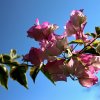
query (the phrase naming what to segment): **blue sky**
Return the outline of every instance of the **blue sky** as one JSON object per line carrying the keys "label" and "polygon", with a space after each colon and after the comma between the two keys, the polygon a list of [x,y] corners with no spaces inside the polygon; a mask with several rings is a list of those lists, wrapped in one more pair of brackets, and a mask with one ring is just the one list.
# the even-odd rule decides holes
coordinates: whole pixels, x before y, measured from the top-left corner
{"label": "blue sky", "polygon": [[[10,49],[12,49],[12,48],[17,50],[19,54],[25,54],[29,51],[30,47],[38,45],[32,39],[28,38],[27,39],[27,35],[26,31],[34,24],[34,20],[38,17],[41,23],[45,21],[49,21],[50,23],[54,23],[58,24],[61,28],[57,31],[59,35],[60,34],[64,32],[63,27],[68,19],[69,19],[70,12],[75,9],[84,9],[84,12],[87,17],[87,21],[88,21],[87,25],[85,29],[85,32],[93,32],[95,31],[94,27],[96,26],[100,26],[100,21],[99,23],[100,17],[100,0],[0,0],[0,53],[9,53]],[[29,89],[27,90],[16,82],[9,79],[8,86],[9,86],[9,90],[5,90],[4,88],[0,86],[0,100],[97,100],[96,97],[96,89],[95,89],[91,91],[87,92],[85,88],[84,88],[77,82],[71,81],[73,80],[68,79],[67,83],[63,82],[57,82],[56,86],[55,86],[46,78],[45,78],[43,74],[39,73],[35,84],[34,84],[29,76],[29,72],[27,73]]]}

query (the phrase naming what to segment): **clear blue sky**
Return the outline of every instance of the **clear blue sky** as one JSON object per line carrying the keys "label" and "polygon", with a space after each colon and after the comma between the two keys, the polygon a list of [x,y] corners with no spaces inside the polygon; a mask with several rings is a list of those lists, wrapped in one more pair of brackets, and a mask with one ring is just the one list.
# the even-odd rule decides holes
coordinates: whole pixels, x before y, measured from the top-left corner
{"label": "clear blue sky", "polygon": [[[9,53],[10,49],[14,48],[15,49],[17,50],[19,54],[23,54],[27,53],[32,46],[36,46],[36,44],[32,39],[25,37],[27,36],[26,31],[34,24],[34,20],[38,17],[39,18],[41,23],[45,21],[49,21],[50,23],[54,23],[59,24],[60,28],[58,32],[59,34],[63,32],[63,27],[68,19],[69,19],[69,15],[72,10],[77,9],[84,9],[84,12],[87,16],[88,23],[85,29],[85,32],[94,32],[94,27],[96,26],[100,26],[100,0],[0,0],[0,53]],[[9,90],[8,91],[4,89],[4,88],[0,86],[0,100],[96,100],[96,92],[94,91],[87,92],[85,88],[84,88],[77,82],[75,82],[69,79],[67,83],[63,82],[57,82],[56,86],[55,86],[46,78],[40,73],[37,78],[36,83],[34,84],[29,76],[29,72],[27,73],[29,89],[27,90],[16,82],[9,79],[8,86],[9,86]]]}

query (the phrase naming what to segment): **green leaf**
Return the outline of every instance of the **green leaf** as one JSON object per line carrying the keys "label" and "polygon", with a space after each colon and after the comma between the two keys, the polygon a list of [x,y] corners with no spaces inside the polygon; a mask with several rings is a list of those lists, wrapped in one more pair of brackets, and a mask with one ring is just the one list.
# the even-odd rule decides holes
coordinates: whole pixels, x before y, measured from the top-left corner
{"label": "green leaf", "polygon": [[100,27],[95,27],[95,28],[97,35],[100,35]]}
{"label": "green leaf", "polygon": [[94,33],[87,33],[85,34],[94,38],[96,37],[96,34]]}
{"label": "green leaf", "polygon": [[55,86],[55,84],[54,80],[52,80],[51,76],[48,72],[44,72],[41,68],[41,72],[52,82]]}
{"label": "green leaf", "polygon": [[8,85],[7,87],[8,81],[8,71],[4,65],[0,65],[0,85],[1,85],[7,89],[8,89]]}
{"label": "green leaf", "polygon": [[0,54],[0,64],[2,61],[2,54]]}
{"label": "green leaf", "polygon": [[98,47],[97,46],[100,42],[100,40],[96,40],[92,43],[94,47]]}
{"label": "green leaf", "polygon": [[78,40],[74,40],[69,43],[70,44],[83,44],[83,40],[79,39]]}
{"label": "green leaf", "polygon": [[9,63],[11,59],[12,58],[8,55],[4,54],[1,55],[2,58],[2,62],[5,63]]}
{"label": "green leaf", "polygon": [[6,65],[9,65],[11,67],[16,66],[20,66],[20,64],[16,61],[12,61]]}
{"label": "green leaf", "polygon": [[92,48],[89,46],[84,50],[84,54],[85,53],[97,54],[96,50],[94,49],[96,48]]}
{"label": "green leaf", "polygon": [[27,65],[23,64],[22,63],[19,67],[17,66],[13,66],[10,71],[10,77],[14,80],[15,80],[25,87],[28,88],[27,84],[26,73],[27,69],[28,69]]}
{"label": "green leaf", "polygon": [[85,35],[91,36],[91,33],[87,32]]}
{"label": "green leaf", "polygon": [[35,83],[35,80],[39,72],[39,68],[38,68],[34,66],[31,68],[30,69],[30,75],[34,83]]}
{"label": "green leaf", "polygon": [[97,35],[95,33],[91,33],[91,35],[94,39]]}

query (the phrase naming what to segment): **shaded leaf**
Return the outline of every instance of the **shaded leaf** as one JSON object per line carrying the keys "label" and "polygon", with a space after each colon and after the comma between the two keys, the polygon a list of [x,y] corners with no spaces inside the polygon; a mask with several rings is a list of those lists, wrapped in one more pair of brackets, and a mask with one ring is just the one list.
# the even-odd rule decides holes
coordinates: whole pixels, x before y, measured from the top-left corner
{"label": "shaded leaf", "polygon": [[96,34],[94,33],[87,33],[85,34],[94,38],[96,37]]}
{"label": "shaded leaf", "polygon": [[34,83],[35,83],[35,80],[38,73],[39,73],[39,69],[37,67],[33,66],[34,67],[30,68],[30,75]]}
{"label": "shaded leaf", "polygon": [[7,90],[8,89],[8,85],[7,87],[8,81],[8,71],[4,65],[0,65],[0,85],[4,86]]}
{"label": "shaded leaf", "polygon": [[87,32],[85,35],[91,36],[91,33]]}
{"label": "shaded leaf", "polygon": [[16,61],[12,61],[6,65],[9,65],[11,67],[16,66],[20,66],[20,64]]}
{"label": "shaded leaf", "polygon": [[2,62],[5,63],[9,63],[11,59],[12,58],[8,55],[4,54],[1,55],[2,58]]}
{"label": "shaded leaf", "polygon": [[0,54],[0,62],[2,62],[2,54]]}
{"label": "shaded leaf", "polygon": [[52,80],[51,76],[48,72],[44,72],[41,68],[41,71],[47,78],[48,79],[55,85],[55,81],[53,80]]}
{"label": "shaded leaf", "polygon": [[15,80],[25,87],[28,88],[27,84],[26,73],[26,72],[28,68],[25,64],[21,64],[20,66],[13,66],[11,69],[10,73],[10,77],[14,80]]}
{"label": "shaded leaf", "polygon": [[94,39],[96,36],[96,34],[95,33],[91,33],[91,35]]}
{"label": "shaded leaf", "polygon": [[97,35],[100,35],[100,27],[95,27],[95,28]]}
{"label": "shaded leaf", "polygon": [[92,48],[89,46],[84,50],[84,54],[85,53],[97,54],[96,50],[94,49],[96,48]]}

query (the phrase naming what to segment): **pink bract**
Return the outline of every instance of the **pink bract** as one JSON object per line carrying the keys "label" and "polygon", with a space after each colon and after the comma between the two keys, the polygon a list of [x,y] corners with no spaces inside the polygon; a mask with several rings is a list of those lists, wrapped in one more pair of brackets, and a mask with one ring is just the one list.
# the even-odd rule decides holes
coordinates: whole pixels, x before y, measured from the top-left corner
{"label": "pink bract", "polygon": [[70,20],[76,29],[77,31],[77,28],[82,27],[83,27],[82,24],[83,26],[86,22],[86,17],[83,13],[83,11],[79,10],[74,10],[72,12],[71,11]]}
{"label": "pink bract", "polygon": [[37,41],[40,41],[44,39],[48,39],[48,36],[53,33],[53,31],[57,29],[57,25],[50,24],[49,22],[45,22],[41,24],[39,24],[39,20],[37,18],[36,20],[36,24],[30,28],[27,32],[28,33],[28,37],[33,38]]}
{"label": "pink bract", "polygon": [[81,10],[73,10],[70,16],[70,19],[67,23],[65,29],[65,34],[68,36],[75,35],[76,39],[83,39],[81,40],[86,41],[88,37],[83,33],[84,28],[86,24],[86,17]]}
{"label": "pink bract", "polygon": [[37,66],[39,66],[41,63],[42,61],[43,63],[44,57],[45,59],[43,51],[40,50],[42,49],[32,47],[29,52],[29,53],[24,56],[24,60],[27,61],[28,61]]}
{"label": "pink bract", "polygon": [[71,21],[69,20],[66,25],[65,30],[67,31],[64,33],[68,36],[70,36],[77,33],[77,32],[74,27]]}
{"label": "pink bract", "polygon": [[91,59],[95,56],[91,54],[82,54],[79,56],[82,62],[88,65],[89,64],[91,64],[90,60],[91,62]]}
{"label": "pink bract", "polygon": [[99,72],[100,68],[100,57],[92,54],[81,54],[80,56],[81,60],[85,65],[89,66],[93,66],[97,72],[97,69]]}
{"label": "pink bract", "polygon": [[57,56],[61,54],[64,50],[67,45],[67,40],[65,36],[61,35],[59,35],[51,34],[48,38],[48,40],[42,40],[40,43],[41,48],[45,53],[47,56]]}
{"label": "pink bract", "polygon": [[[87,57],[86,59],[86,55],[82,55],[81,58],[82,56],[82,60],[79,58],[75,58],[71,59],[71,61],[73,64],[74,65],[67,63],[71,66],[69,67],[70,71],[70,75],[71,74],[76,77],[77,77],[77,78],[82,86],[86,87],[90,87],[98,82],[98,78],[95,76],[96,72],[95,68],[93,67],[95,66],[90,65],[90,62],[89,62],[91,59],[91,55],[87,55]],[[85,63],[88,61],[89,64]]]}
{"label": "pink bract", "polygon": [[86,87],[90,87],[97,83],[98,82],[98,78],[93,74],[89,71],[85,71],[82,75],[83,76],[79,78],[79,81],[82,86]]}
{"label": "pink bract", "polygon": [[55,81],[66,81],[66,76],[68,76],[67,72],[66,71],[66,67],[62,64],[64,64],[64,59],[60,59],[62,60],[56,60],[52,62],[48,62],[44,68],[44,72],[48,72],[51,76],[51,78]]}
{"label": "pink bract", "polygon": [[100,70],[100,56],[95,56],[90,60],[93,66],[99,70]]}

